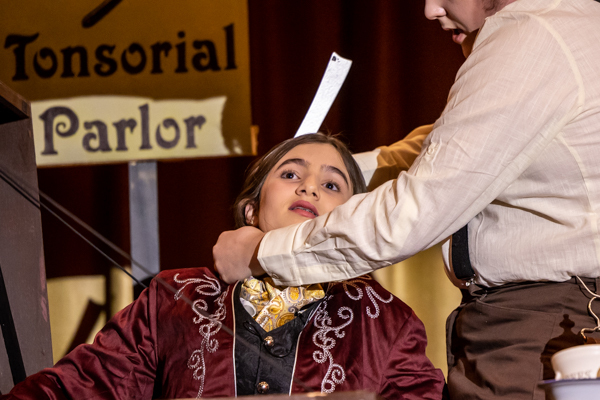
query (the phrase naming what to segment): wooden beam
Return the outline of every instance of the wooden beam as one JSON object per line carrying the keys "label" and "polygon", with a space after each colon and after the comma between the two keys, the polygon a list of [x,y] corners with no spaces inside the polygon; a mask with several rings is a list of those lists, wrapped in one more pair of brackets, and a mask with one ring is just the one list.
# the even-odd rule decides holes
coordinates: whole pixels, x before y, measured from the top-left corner
{"label": "wooden beam", "polygon": [[1,81],[0,82],[0,124],[17,121],[31,117],[31,111],[29,102],[24,98]]}

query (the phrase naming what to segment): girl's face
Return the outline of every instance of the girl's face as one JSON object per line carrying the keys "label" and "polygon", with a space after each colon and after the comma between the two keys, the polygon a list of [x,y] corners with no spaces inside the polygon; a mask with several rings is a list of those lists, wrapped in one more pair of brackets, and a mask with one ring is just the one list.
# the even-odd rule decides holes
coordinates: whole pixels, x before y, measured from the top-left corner
{"label": "girl's face", "polygon": [[261,191],[259,215],[252,215],[252,211],[246,214],[248,223],[257,226],[264,232],[302,222],[333,210],[337,206],[344,203],[352,196],[353,190],[347,170],[341,156],[335,148],[328,144],[311,143],[297,146],[288,152],[275,166],[268,174]]}

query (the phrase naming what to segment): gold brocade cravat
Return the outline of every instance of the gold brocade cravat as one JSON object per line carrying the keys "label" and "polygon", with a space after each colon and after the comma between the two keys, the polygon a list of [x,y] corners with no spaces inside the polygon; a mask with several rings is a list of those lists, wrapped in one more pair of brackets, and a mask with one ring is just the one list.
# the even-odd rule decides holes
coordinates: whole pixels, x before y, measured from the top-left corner
{"label": "gold brocade cravat", "polygon": [[245,308],[253,317],[258,324],[267,332],[277,328],[294,319],[297,311],[306,305],[322,299],[325,293],[321,285],[317,284],[297,287],[278,288],[274,286],[271,278],[267,278],[260,280],[253,278],[249,278],[244,281],[241,288],[240,295],[241,300]]}

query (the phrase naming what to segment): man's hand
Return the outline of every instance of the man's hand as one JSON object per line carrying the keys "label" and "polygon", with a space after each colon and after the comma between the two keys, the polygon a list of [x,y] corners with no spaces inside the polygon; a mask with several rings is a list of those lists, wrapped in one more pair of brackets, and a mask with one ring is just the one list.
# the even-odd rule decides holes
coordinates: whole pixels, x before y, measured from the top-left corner
{"label": "man's hand", "polygon": [[262,231],[254,227],[246,226],[233,231],[227,231],[222,233],[219,237],[217,242],[213,248],[213,256],[216,270],[219,274],[222,280],[228,283],[232,283],[250,276],[260,276],[265,273],[257,259],[258,247],[264,235]]}

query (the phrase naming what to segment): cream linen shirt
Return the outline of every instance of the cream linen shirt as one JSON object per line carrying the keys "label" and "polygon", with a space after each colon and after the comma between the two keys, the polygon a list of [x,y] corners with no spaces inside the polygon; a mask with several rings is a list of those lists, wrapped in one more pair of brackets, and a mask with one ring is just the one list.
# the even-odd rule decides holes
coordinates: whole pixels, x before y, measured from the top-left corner
{"label": "cream linen shirt", "polygon": [[[519,281],[538,280],[564,281],[575,275],[594,277],[600,276],[600,243],[598,215],[600,211],[600,4],[592,0],[517,0],[487,19],[475,42],[473,51],[459,71],[444,111],[425,140],[420,154],[410,169],[368,194],[357,195],[330,213],[306,222],[267,233],[261,243],[258,255],[260,263],[278,285],[293,285],[347,279],[396,263],[447,238],[469,222],[469,251],[477,283],[490,286]],[[379,156],[393,149],[380,149]]]}

